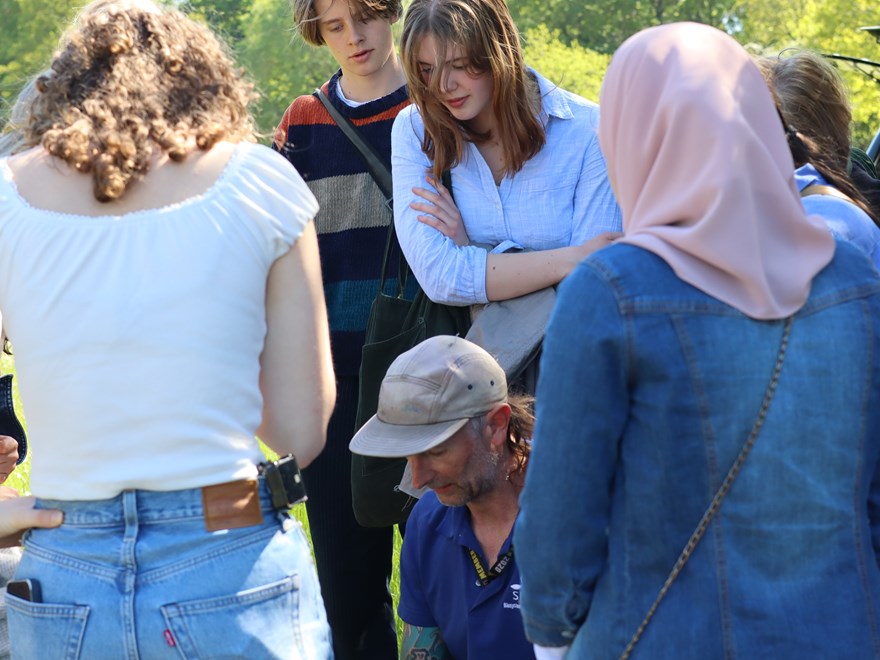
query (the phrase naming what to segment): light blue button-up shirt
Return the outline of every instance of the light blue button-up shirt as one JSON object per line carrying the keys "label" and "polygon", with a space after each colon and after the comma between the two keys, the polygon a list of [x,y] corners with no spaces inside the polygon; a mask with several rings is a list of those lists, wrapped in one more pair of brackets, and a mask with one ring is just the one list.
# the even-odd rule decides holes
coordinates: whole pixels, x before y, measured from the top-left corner
{"label": "light blue button-up shirt", "polygon": [[[871,259],[875,266],[880,270],[880,230],[866,213],[854,204],[838,197],[822,194],[813,194],[801,198],[805,210],[808,214],[821,216],[833,235],[843,240],[849,241],[864,251]],[[812,185],[830,186],[824,177],[810,164],[806,164],[794,171],[795,182],[799,192]]]}
{"label": "light blue button-up shirt", "polygon": [[[489,167],[473,143],[467,143],[463,161],[451,170],[453,193],[472,244],[494,245],[496,253],[515,248],[542,250],[578,245],[604,231],[622,231],[621,215],[609,183],[605,162],[598,143],[599,106],[557,87],[536,73],[542,96],[541,119],[546,131],[546,145],[514,175],[507,175],[497,187]],[[400,112],[392,128],[392,154],[395,226],[403,251],[422,288],[433,301],[454,304],[486,303],[486,251],[475,245],[461,247],[433,228],[417,221],[419,213],[410,208],[410,203],[423,200],[411,191],[415,186],[432,189],[426,180],[431,164],[421,148],[424,127],[418,109],[413,105]]]}

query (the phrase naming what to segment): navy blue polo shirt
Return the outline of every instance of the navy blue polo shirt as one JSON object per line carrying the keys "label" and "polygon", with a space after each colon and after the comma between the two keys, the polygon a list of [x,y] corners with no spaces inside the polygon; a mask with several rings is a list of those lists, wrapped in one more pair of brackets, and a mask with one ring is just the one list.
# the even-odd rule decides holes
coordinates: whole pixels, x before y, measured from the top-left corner
{"label": "navy blue polo shirt", "polygon": [[[490,568],[470,525],[470,514],[466,507],[447,507],[440,503],[433,492],[427,492],[417,503],[408,519],[400,562],[400,595],[398,614],[403,621],[413,626],[439,628],[443,639],[455,660],[485,660],[491,658],[534,660],[533,646],[526,639],[520,613],[520,575],[514,557],[499,576],[485,586],[481,585],[468,550],[475,549],[485,569]],[[501,556],[511,547],[512,531],[500,551]]]}

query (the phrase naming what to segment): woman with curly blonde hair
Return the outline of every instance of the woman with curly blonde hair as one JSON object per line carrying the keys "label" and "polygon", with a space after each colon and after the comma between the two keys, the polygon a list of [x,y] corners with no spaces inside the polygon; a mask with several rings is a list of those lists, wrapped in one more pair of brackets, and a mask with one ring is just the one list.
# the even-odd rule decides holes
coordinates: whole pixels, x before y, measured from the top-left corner
{"label": "woman with curly blonde hair", "polygon": [[10,632],[17,657],[157,657],[176,648],[186,657],[330,658],[329,632],[308,544],[298,524],[288,514],[291,493],[268,488],[257,435],[278,454],[293,454],[305,466],[321,451],[335,392],[313,219],[318,205],[297,173],[278,154],[253,142],[252,90],[216,36],[178,11],[140,0],[100,1],[88,6],[61,42],[48,71],[39,77],[23,139],[31,148],[0,162],[0,308],[7,333],[15,342],[17,368],[33,446],[31,486],[39,508],[58,508],[65,516],[60,529],[34,529],[25,536],[25,557],[16,575],[34,585],[31,599],[8,596]]}

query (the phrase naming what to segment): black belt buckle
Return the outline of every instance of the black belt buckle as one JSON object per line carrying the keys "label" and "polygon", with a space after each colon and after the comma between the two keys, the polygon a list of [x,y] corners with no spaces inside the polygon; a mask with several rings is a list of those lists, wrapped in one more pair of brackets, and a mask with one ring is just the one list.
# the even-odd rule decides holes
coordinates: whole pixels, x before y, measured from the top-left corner
{"label": "black belt buckle", "polygon": [[288,509],[297,503],[304,502],[307,498],[304,484],[301,473],[295,458],[291,453],[275,461],[260,463],[258,467],[260,473],[266,480],[272,500],[272,504],[275,509]]}

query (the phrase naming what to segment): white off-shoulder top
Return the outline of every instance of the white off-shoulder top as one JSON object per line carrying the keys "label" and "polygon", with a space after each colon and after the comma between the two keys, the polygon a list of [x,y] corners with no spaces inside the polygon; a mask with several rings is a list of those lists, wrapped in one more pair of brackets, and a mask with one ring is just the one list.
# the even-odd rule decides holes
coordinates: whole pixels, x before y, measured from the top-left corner
{"label": "white off-shoulder top", "polygon": [[266,333],[265,295],[268,273],[274,261],[287,252],[319,209],[315,199],[290,163],[266,147],[244,142],[238,146],[220,176],[206,192],[174,205],[116,216],[76,216],[34,208],[18,194],[7,160],[0,160],[0,306],[4,327],[14,346],[16,368],[32,450],[31,491],[39,497],[68,500],[92,500],[113,497],[125,489],[175,490],[254,476],[261,456],[254,434],[261,420],[262,399],[259,387],[259,360]]}

